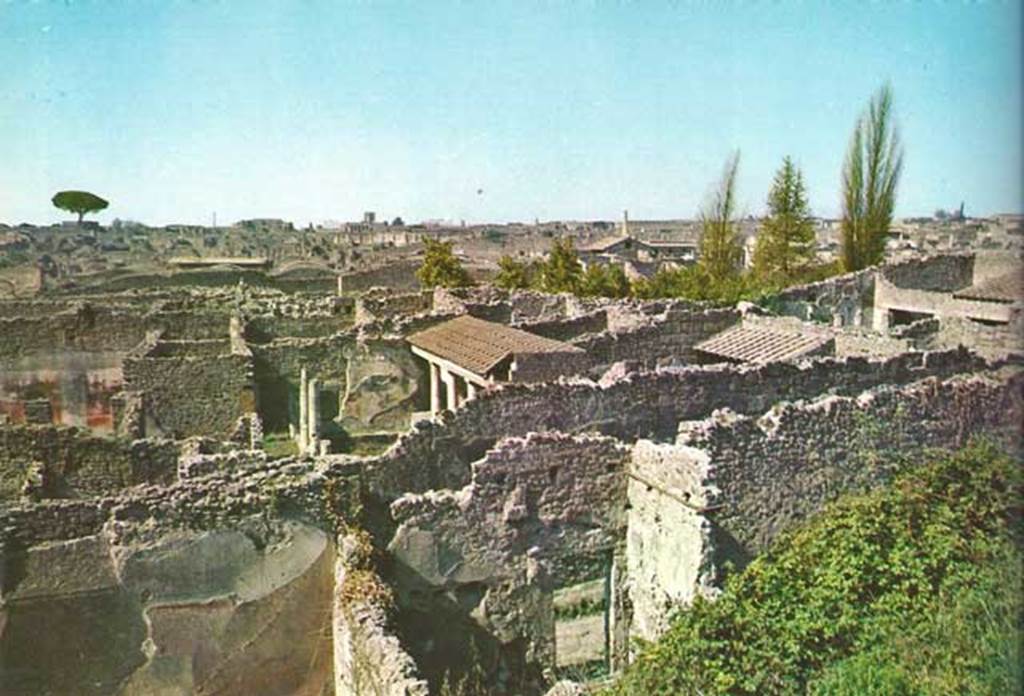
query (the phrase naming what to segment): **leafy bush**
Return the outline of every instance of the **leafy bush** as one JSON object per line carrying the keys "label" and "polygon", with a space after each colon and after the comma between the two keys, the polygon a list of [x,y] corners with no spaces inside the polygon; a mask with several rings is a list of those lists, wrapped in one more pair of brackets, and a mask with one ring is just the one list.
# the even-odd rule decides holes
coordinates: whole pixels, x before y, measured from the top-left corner
{"label": "leafy bush", "polygon": [[906,471],[885,489],[841,499],[804,527],[784,537],[743,571],[729,578],[721,596],[715,602],[699,600],[677,617],[669,631],[657,642],[646,647],[609,692],[613,694],[817,694],[836,696],[868,694],[973,694],[1020,693],[1021,579],[1021,481],[1019,464],[987,444],[979,444],[952,455],[936,455],[929,463]]}

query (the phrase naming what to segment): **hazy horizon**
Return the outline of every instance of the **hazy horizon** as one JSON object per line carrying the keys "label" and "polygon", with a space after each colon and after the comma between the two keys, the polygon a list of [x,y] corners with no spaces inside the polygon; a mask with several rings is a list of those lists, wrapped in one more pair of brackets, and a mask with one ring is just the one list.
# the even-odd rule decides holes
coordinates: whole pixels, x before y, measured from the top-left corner
{"label": "hazy horizon", "polygon": [[58,189],[86,189],[111,201],[94,220],[133,219],[148,224],[210,224],[262,217],[287,219],[299,226],[331,220],[359,220],[365,210],[411,223],[434,219],[474,223],[546,220],[618,220],[625,208],[633,219],[692,219],[732,149],[742,151],[739,182],[740,213],[760,215],[773,173],[785,155],[792,155],[805,174],[813,214],[837,218],[841,164],[853,123],[879,85],[890,81],[907,154],[896,217],[924,216],[965,203],[969,217],[1021,212],[1021,7],[1019,3],[943,4],[661,6],[503,3],[485,8],[445,3],[252,3],[178,2],[132,4],[10,1],[0,8],[0,58],[5,64],[0,100],[5,137],[0,139],[0,221],[46,224],[70,217],[49,203]]}

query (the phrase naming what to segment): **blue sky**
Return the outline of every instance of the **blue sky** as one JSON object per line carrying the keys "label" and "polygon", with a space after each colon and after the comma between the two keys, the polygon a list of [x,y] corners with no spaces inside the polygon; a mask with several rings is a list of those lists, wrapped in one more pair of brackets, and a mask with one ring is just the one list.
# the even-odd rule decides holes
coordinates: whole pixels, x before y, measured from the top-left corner
{"label": "blue sky", "polygon": [[1021,210],[1021,6],[1020,2],[782,3],[529,2],[483,3],[202,0],[0,0],[0,221],[48,222],[67,217],[48,203],[55,190],[89,189],[112,201],[99,220],[134,219],[152,223],[228,221],[246,217],[281,217],[299,222],[359,218],[364,209],[411,221],[434,218],[474,221],[618,218],[626,207],[633,218],[693,217],[732,149],[742,151],[739,193],[744,213],[760,214],[773,172],[785,154],[793,155],[806,176],[813,213],[838,215],[840,168],[853,122],[876,88],[890,80],[907,155],[897,215],[925,214],[966,201],[968,215]]}

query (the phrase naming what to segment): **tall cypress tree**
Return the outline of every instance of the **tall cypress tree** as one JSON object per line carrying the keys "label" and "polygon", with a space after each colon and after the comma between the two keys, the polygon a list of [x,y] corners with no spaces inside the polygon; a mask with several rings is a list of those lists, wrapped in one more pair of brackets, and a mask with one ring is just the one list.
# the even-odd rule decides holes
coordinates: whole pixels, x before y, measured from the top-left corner
{"label": "tall cypress tree", "polygon": [[784,283],[791,279],[793,273],[809,266],[814,260],[815,234],[808,207],[806,192],[801,172],[787,155],[776,174],[768,198],[769,213],[762,223],[755,248],[753,262],[754,273],[761,280]]}

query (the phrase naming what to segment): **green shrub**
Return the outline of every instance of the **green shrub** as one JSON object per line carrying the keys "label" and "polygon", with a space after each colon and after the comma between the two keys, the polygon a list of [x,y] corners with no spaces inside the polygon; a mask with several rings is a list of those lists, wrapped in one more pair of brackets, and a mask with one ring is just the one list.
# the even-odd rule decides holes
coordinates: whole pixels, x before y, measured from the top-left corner
{"label": "green shrub", "polygon": [[1021,490],[1019,464],[986,444],[978,444],[953,455],[937,455],[927,464],[909,469],[885,489],[841,499],[804,527],[782,538],[742,572],[731,576],[718,601],[699,600],[678,615],[668,633],[645,649],[611,689],[612,694],[871,694],[1020,693],[1021,543],[1019,533]]}

